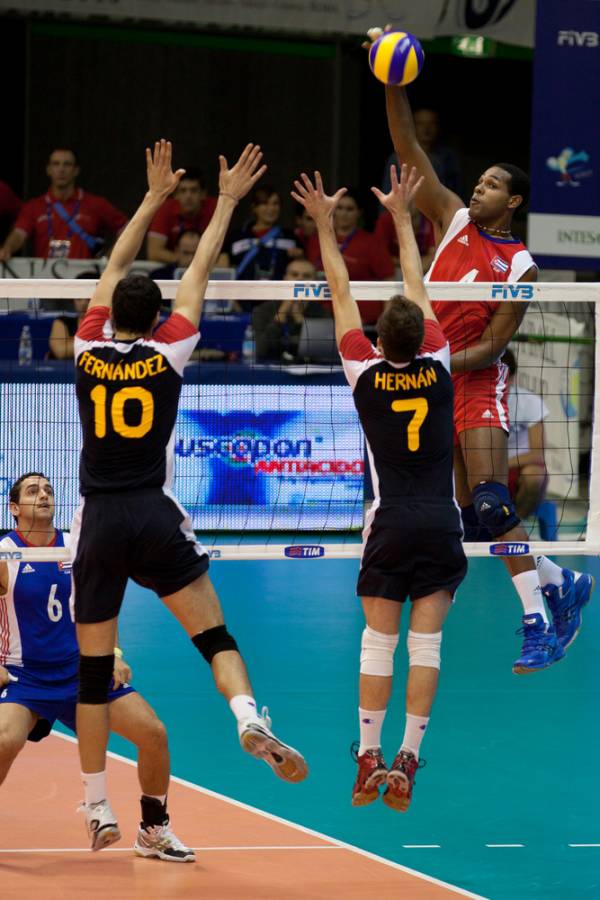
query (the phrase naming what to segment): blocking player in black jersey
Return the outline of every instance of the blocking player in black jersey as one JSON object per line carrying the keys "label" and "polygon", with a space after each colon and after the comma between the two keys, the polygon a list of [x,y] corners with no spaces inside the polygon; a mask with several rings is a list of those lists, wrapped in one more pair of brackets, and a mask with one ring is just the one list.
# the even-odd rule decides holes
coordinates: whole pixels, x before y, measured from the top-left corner
{"label": "blocking player in black jersey", "polygon": [[[456,590],[466,574],[466,559],[462,548],[460,515],[453,496],[453,391],[449,368],[449,347],[432,310],[424,285],[420,257],[412,228],[409,204],[423,181],[403,166],[400,184],[393,166],[389,195],[372,188],[381,203],[392,213],[398,237],[405,293],[392,298],[377,322],[377,348],[364,336],[357,304],[350,292],[348,274],[336,241],[332,223],[333,211],[346,189],[339,189],[332,197],[324,194],[320,173],[315,173],[316,188],[304,173],[292,194],[316,222],[327,280],[332,294],[337,342],[367,443],[376,498],[366,520],[362,561],[357,587],[366,619],[360,658],[360,745],[354,750],[359,769],[352,795],[352,805],[366,805],[378,798],[380,785],[386,785],[383,801],[393,809],[405,811],[410,803],[421,741],[428,724],[439,676],[442,627]],[[402,606],[408,596],[412,600],[408,636],[409,672],[406,691],[406,726],[402,742],[391,768],[387,768],[381,749],[381,731],[392,688],[393,663]]]}
{"label": "blocking player in black jersey", "polygon": [[198,328],[209,273],[214,265],[234,209],[265,171],[260,148],[249,143],[231,170],[223,156],[219,157],[219,196],[216,209],[177,292],[170,318],[156,330],[162,299],[156,284],[144,276],[127,276],[152,217],[175,188],[184,171],[171,172],[171,144],[161,140],[147,156],[148,192],[136,213],[119,238],[75,338],[76,389],[83,436],[80,471],[82,501],[72,524],[73,572],[77,632],[81,655],[77,724],[87,823],[92,849],[97,850],[119,839],[118,827],[107,800],[105,770],[108,724],[106,700],[113,667],[116,623],[128,577],[154,590],[180,623],[211,667],[217,688],[226,697],[237,720],[240,743],[247,752],[266,761],[280,778],[294,783],[303,779],[308,771],[302,755],[273,736],[267,716],[259,716],[244,663],[224,623],[221,607],[207,572],[209,559],[204,548],[196,542],[190,519],[171,492],[173,434],[184,367],[199,339]]}

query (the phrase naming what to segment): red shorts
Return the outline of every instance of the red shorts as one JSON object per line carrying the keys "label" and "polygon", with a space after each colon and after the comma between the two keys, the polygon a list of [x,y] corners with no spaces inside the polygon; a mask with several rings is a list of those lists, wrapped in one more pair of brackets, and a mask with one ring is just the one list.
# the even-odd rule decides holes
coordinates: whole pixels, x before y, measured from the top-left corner
{"label": "red shorts", "polygon": [[507,404],[508,392],[508,367],[503,363],[496,363],[492,366],[485,369],[454,375],[452,379],[454,387],[454,420],[455,436],[467,430],[485,427],[499,428],[509,433],[509,421]]}

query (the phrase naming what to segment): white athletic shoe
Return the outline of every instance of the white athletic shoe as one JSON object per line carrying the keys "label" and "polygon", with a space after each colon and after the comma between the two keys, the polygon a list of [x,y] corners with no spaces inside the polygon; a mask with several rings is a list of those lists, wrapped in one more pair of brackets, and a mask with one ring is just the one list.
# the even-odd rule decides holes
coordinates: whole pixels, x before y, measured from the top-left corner
{"label": "white athletic shoe", "polygon": [[87,830],[90,841],[90,850],[95,851],[102,850],[121,839],[121,834],[115,817],[109,803],[106,799],[94,804],[88,805],[84,803],[77,810],[85,813]]}
{"label": "white athletic shoe", "polygon": [[172,831],[168,821],[166,824],[146,827],[140,826],[134,846],[134,854],[143,857],[152,857],[168,861],[184,863],[196,861],[194,850],[184,845]]}
{"label": "white athletic shoe", "polygon": [[305,779],[308,773],[308,768],[306,762],[300,753],[292,747],[281,742],[270,730],[272,724],[266,707],[263,707],[259,723],[252,720],[238,723],[238,732],[241,746],[249,754],[266,762],[278,777],[287,782],[296,783]]}

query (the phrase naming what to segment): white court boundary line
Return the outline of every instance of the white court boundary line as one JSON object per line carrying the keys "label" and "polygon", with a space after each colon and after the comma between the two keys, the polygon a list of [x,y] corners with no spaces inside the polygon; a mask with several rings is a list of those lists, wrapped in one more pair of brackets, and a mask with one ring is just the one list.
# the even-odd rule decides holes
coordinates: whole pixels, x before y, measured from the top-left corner
{"label": "white court boundary line", "polygon": [[[473,900],[489,900],[489,898],[468,891],[413,869],[317,831],[285,819],[274,814],[263,811],[252,806],[195,784],[171,774],[171,781],[204,795],[208,796],[267,819],[294,829],[300,832],[329,842],[334,848],[347,850],[381,864],[411,875]],[[134,761],[111,751],[106,754],[113,759],[135,768],[137,767]],[[73,744],[77,743],[76,738],[53,730],[52,735]],[[58,852],[50,850],[47,852]]]}

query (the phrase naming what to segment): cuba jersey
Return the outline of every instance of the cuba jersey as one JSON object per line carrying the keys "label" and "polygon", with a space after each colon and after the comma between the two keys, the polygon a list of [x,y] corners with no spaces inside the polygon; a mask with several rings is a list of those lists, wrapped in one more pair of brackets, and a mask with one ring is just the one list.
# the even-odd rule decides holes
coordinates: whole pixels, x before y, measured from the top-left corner
{"label": "cuba jersey", "polygon": [[437,321],[426,320],[424,342],[419,354],[409,363],[395,363],[386,361],[359,329],[346,332],[339,348],[345,373],[352,390],[354,401],[365,435],[374,488],[376,504],[394,504],[411,498],[426,501],[447,501],[454,506],[453,475],[453,388],[449,371],[450,359],[448,343]]}
{"label": "cuba jersey", "polygon": [[[0,665],[45,670],[50,677],[52,669],[60,679],[77,674],[79,654],[70,601],[71,593],[70,565],[60,562],[30,563],[10,559],[7,563],[9,580],[7,594],[0,598]],[[14,551],[30,545],[18,531],[12,531],[0,541],[0,548],[5,551]],[[55,540],[51,546],[60,547],[66,546],[63,534],[57,530]]]}
{"label": "cuba jersey", "polygon": [[[457,211],[437,250],[433,261],[425,279],[426,282],[517,282],[531,267],[536,265],[522,241],[498,239],[484,233],[472,222],[467,207]],[[484,302],[438,302],[432,304],[434,311],[453,353],[470,346],[478,341],[500,304],[496,301]]]}
{"label": "cuba jersey", "polygon": [[170,488],[172,482],[174,430],[184,368],[199,339],[199,332],[186,318],[175,313],[148,338],[143,337],[130,341],[117,341],[106,335],[105,328],[109,325],[110,309],[100,305],[88,311],[75,337],[76,391],[83,438],[80,466],[81,494],[117,492],[150,487]]}

